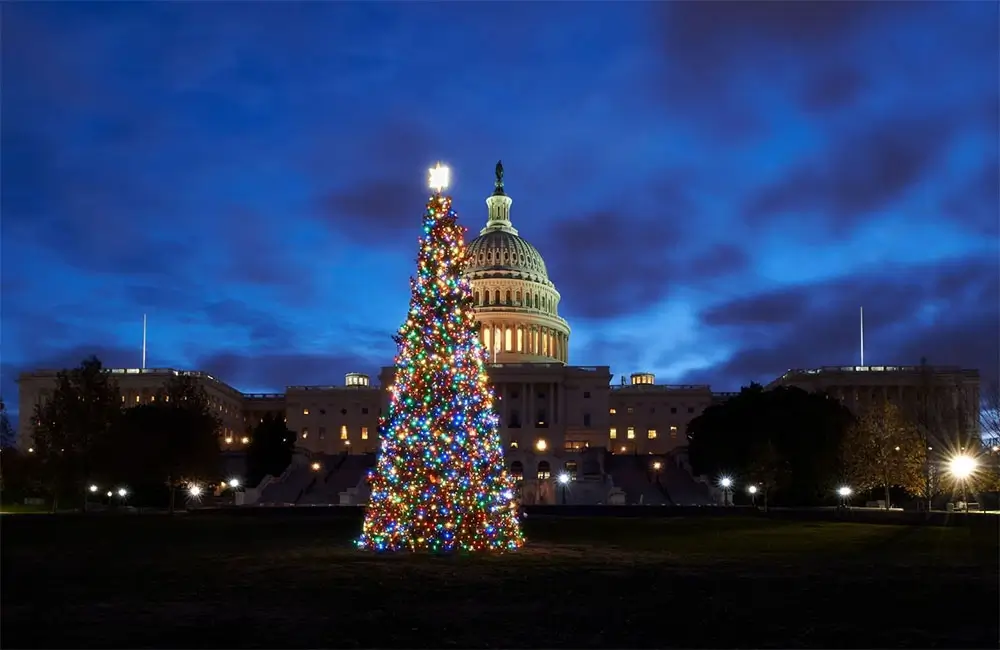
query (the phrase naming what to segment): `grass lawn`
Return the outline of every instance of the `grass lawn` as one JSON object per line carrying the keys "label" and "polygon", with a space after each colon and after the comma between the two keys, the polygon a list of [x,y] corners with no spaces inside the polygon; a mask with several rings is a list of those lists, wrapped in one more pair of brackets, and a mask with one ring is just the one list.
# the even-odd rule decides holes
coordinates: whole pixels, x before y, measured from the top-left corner
{"label": "grass lawn", "polygon": [[759,519],[528,519],[529,546],[517,554],[495,557],[372,556],[349,547],[361,523],[352,517],[303,516],[9,516],[2,518],[2,638],[4,647],[591,647],[998,647],[998,555],[996,538],[964,529],[835,523],[776,522]]}

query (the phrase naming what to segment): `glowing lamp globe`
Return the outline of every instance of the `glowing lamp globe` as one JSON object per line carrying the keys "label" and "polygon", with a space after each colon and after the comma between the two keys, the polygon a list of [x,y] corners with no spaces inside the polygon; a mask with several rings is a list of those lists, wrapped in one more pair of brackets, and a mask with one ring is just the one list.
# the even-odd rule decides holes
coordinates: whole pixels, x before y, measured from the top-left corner
{"label": "glowing lamp globe", "polygon": [[837,492],[838,492],[839,496],[844,497],[850,496],[852,492],[851,488],[845,486],[838,488]]}
{"label": "glowing lamp globe", "polygon": [[732,486],[732,480],[728,477],[723,477],[720,481],[720,485],[724,488],[728,488]]}
{"label": "glowing lamp globe", "polygon": [[558,479],[559,483],[560,483],[564,485],[570,482],[570,477],[567,473],[563,473],[559,475]]}
{"label": "glowing lamp globe", "polygon": [[963,455],[958,455],[949,461],[949,468],[952,475],[959,479],[963,479],[967,478],[975,471],[977,464],[975,459],[969,456]]}
{"label": "glowing lamp globe", "polygon": [[752,495],[757,493],[758,489],[755,485],[751,485],[748,489],[749,493]]}

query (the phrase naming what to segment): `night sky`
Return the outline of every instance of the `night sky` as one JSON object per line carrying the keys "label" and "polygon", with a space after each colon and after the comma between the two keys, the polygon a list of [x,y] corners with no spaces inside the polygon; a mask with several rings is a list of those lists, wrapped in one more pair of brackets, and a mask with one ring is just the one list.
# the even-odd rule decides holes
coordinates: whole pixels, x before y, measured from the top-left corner
{"label": "night sky", "polygon": [[868,364],[963,364],[996,378],[998,353],[998,141],[1000,112],[997,2],[676,3],[4,3],[2,15],[2,391],[16,409],[14,378],[23,369],[74,365],[91,352],[116,367],[140,365],[143,312],[148,314],[148,366],[207,370],[245,392],[280,391],[290,384],[342,384],[345,371],[375,372],[393,359],[392,334],[404,318],[425,199],[426,169],[439,159],[452,165],[456,207],[472,238],[484,224],[495,162],[503,159],[515,228],[541,251],[562,298],[560,312],[572,324],[571,364],[610,365],[615,376],[645,369],[668,383],[711,383],[717,391],[774,378],[789,368],[859,362],[859,306],[864,305]]}

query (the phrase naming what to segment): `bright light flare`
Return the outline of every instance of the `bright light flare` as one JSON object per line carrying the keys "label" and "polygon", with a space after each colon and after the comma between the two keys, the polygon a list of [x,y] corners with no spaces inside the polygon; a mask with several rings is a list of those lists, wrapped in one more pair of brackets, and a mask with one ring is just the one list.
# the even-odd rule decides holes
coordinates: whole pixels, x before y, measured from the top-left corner
{"label": "bright light flare", "polygon": [[956,478],[961,479],[965,479],[974,473],[977,467],[977,463],[976,459],[966,455],[961,454],[952,458],[949,462],[949,472]]}
{"label": "bright light flare", "polygon": [[117,493],[119,497],[123,498],[127,496],[128,495],[128,491],[126,488],[122,487],[117,490]]}
{"label": "bright light flare", "polygon": [[321,468],[321,464],[318,462],[312,462],[311,467],[312,471],[319,471]]}
{"label": "bright light flare", "polygon": [[753,485],[752,485],[748,487],[748,492],[752,495],[756,494],[758,490],[757,486]]}
{"label": "bright light flare", "polygon": [[852,494],[852,488],[845,486],[843,486],[838,488],[837,492],[839,496],[846,498]]}
{"label": "bright light flare", "polygon": [[656,470],[660,470],[662,466],[661,462],[657,461],[653,463],[653,469]]}
{"label": "bright light flare", "polygon": [[563,473],[559,475],[558,479],[559,483],[564,485],[569,483],[570,481],[570,477],[568,473]]}
{"label": "bright light flare", "polygon": [[188,489],[189,494],[193,497],[199,497],[202,493],[202,488],[197,485],[191,485]]}
{"label": "bright light flare", "polygon": [[429,187],[439,193],[448,187],[450,183],[450,169],[439,162],[434,168],[429,169],[429,179],[428,183]]}
{"label": "bright light flare", "polygon": [[93,484],[89,486],[89,491],[92,493],[96,493],[98,490],[99,489],[97,485],[93,485]]}
{"label": "bright light flare", "polygon": [[732,478],[723,476],[725,477],[721,477],[719,483],[722,487],[727,489],[731,487],[733,483]]}
{"label": "bright light flare", "polygon": [[229,487],[236,488],[240,486],[240,482],[239,479],[233,478],[228,481],[228,483]]}

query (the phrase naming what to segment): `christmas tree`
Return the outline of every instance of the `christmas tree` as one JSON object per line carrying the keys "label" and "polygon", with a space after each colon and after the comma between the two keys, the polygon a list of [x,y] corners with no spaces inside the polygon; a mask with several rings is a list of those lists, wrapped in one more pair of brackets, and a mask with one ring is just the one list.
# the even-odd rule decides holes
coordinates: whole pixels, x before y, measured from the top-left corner
{"label": "christmas tree", "polygon": [[439,165],[431,171],[431,186],[435,191],[426,205],[416,278],[411,280],[410,312],[397,337],[396,371],[387,414],[381,425],[381,451],[371,481],[371,495],[358,547],[378,551],[412,550],[436,552],[517,550],[523,543],[514,497],[513,479],[506,471],[491,390],[485,370],[486,352],[477,334],[470,283],[462,276],[466,263],[464,228],[458,225],[451,198],[441,193],[448,183],[448,169]]}

